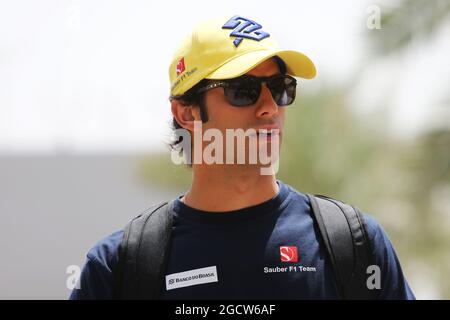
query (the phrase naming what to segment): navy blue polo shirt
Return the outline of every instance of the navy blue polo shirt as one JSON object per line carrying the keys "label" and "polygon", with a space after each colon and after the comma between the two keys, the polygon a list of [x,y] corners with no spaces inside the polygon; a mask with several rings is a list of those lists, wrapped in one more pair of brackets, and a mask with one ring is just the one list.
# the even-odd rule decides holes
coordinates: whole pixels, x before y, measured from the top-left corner
{"label": "navy blue polo shirt", "polygon": [[[217,213],[201,211],[191,208],[178,199],[174,204],[172,241],[163,295],[165,299],[340,299],[331,267],[326,258],[326,254],[319,231],[314,222],[309,201],[305,195],[278,180],[279,192],[274,198],[257,205],[229,212]],[[80,278],[80,289],[74,289],[69,299],[111,299],[113,292],[113,275],[118,259],[118,248],[123,236],[123,229],[101,240],[89,251]],[[378,299],[415,299],[413,294],[403,274],[398,258],[388,237],[379,224],[371,216],[364,214],[375,257],[375,262],[381,269],[381,289],[375,291]]]}

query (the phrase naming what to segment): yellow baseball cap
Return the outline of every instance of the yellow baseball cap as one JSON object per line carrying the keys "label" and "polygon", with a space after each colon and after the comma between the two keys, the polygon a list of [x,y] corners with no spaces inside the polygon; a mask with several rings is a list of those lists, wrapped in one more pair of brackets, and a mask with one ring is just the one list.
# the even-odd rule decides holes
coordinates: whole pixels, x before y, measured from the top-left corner
{"label": "yellow baseball cap", "polygon": [[270,34],[264,30],[261,25],[252,20],[237,15],[230,18],[213,19],[201,22],[195,27],[190,35],[186,37],[176,52],[170,65],[169,73],[172,97],[181,95],[203,79],[228,79],[241,76],[268,58],[276,56],[282,59],[286,66],[286,73],[290,75],[308,79],[314,78],[316,74],[316,69],[312,61],[305,55],[297,51],[285,50],[280,50],[279,46]]}

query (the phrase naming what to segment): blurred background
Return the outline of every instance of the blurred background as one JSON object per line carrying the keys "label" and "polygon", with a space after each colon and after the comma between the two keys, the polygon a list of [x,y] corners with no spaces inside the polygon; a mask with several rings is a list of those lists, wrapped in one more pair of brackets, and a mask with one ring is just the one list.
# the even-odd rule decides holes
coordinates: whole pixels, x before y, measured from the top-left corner
{"label": "blurred background", "polygon": [[167,2],[100,0],[22,0],[14,1],[0,0],[0,271],[0,299],[66,299],[70,293],[67,283],[72,265],[82,267],[87,251],[100,239],[121,228],[133,217],[155,202],[167,200],[184,192],[189,185],[190,170],[172,164],[167,146],[170,120],[168,67],[175,48],[198,20],[213,16],[238,14],[256,20],[285,48],[303,51],[315,62],[319,75],[312,81],[300,81],[297,103],[289,107],[278,178],[302,192],[325,194],[356,205],[381,223],[393,242],[407,278],[418,299],[450,299],[450,62],[450,0],[348,1],[285,1],[276,5],[254,0],[246,1],[235,0],[214,4],[209,1],[175,1]]}

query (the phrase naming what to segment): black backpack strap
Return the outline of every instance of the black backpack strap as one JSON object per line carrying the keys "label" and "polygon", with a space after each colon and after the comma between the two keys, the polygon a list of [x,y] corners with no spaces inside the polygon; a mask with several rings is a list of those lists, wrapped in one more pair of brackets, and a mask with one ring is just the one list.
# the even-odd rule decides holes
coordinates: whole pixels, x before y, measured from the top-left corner
{"label": "black backpack strap", "polygon": [[163,202],[148,209],[135,218],[125,227],[122,242],[119,248],[119,260],[114,275],[115,286],[114,287],[114,299],[160,299],[164,283],[164,274],[166,269],[170,246],[173,217],[171,212],[173,207],[173,201],[169,202]]}
{"label": "black backpack strap", "polygon": [[335,276],[338,288],[343,299],[372,299],[374,295],[373,291],[368,288],[366,283],[368,276],[366,268],[374,263],[370,242],[365,224],[361,212],[356,208],[349,205],[328,197],[320,195],[313,196],[308,194],[312,210],[323,239]]}

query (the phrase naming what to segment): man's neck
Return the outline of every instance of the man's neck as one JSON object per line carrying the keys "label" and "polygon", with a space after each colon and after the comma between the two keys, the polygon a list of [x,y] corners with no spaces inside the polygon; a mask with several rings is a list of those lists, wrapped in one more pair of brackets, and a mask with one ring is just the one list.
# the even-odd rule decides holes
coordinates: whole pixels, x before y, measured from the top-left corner
{"label": "man's neck", "polygon": [[205,168],[201,166],[193,168],[193,179],[191,187],[182,199],[188,206],[205,211],[214,211],[218,212],[231,211],[259,204],[272,198],[277,194],[279,190],[275,175],[261,175],[259,168],[237,167]]}

